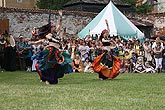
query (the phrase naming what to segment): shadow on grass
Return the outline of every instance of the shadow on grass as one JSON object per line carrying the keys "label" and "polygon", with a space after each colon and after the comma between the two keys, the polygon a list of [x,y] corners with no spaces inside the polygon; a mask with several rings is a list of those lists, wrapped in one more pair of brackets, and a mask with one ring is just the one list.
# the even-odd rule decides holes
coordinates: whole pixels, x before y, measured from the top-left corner
{"label": "shadow on grass", "polygon": [[[74,85],[72,84],[77,85],[78,83],[78,85],[98,83],[116,81],[124,82],[126,80],[131,80],[131,79],[119,77],[113,78],[115,79],[99,80],[99,79],[97,74],[92,74],[86,73],[88,74],[80,73],[70,73],[72,74],[67,74],[62,78],[59,79],[59,85]],[[1,81],[1,84],[18,85],[46,85],[43,83],[41,83],[39,77],[37,73],[33,74],[35,73],[25,73],[24,71],[24,75],[22,72],[18,72],[13,74],[14,73],[7,75],[6,73],[5,75]]]}

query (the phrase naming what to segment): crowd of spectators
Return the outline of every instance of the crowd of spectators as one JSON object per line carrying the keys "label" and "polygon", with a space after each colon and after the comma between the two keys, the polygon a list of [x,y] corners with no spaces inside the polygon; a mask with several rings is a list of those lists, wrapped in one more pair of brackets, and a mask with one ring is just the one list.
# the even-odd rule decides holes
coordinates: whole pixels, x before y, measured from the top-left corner
{"label": "crowd of spectators", "polygon": [[[145,40],[140,42],[140,40],[133,38],[131,38],[127,40],[125,40],[120,37],[113,37],[115,36],[107,38],[110,40],[110,45],[113,45],[113,48],[111,48],[110,53],[114,55],[119,57],[122,61],[120,72],[121,73],[161,73],[165,72],[165,54],[164,41],[160,40],[159,36],[155,39],[150,39],[146,38]],[[92,67],[91,69],[90,65],[95,57],[100,54],[104,47],[103,42],[99,40],[100,39],[96,36],[92,36],[88,35],[86,38],[82,39],[79,38],[75,35],[70,35],[72,36],[64,37],[60,40],[61,46],[61,51],[65,51],[70,54],[72,61],[73,59],[72,65],[74,73],[75,72],[93,72]],[[0,66],[1,70],[5,69],[5,66],[9,64],[10,61],[6,61],[5,57],[9,57],[16,58],[15,63],[16,64],[12,63],[12,65],[16,65],[15,70],[37,71],[36,70],[35,65],[37,61],[36,60],[32,60],[31,57],[39,52],[44,48],[45,44],[43,43],[37,43],[35,44],[29,43],[35,39],[26,38],[25,36],[21,35],[18,37],[14,37],[15,39],[15,46],[12,47],[16,54],[13,54],[9,56],[5,56],[5,48],[12,45],[6,45],[6,43],[10,43],[7,41],[8,37],[12,37],[12,35],[6,36],[5,34],[1,34],[0,37]]]}

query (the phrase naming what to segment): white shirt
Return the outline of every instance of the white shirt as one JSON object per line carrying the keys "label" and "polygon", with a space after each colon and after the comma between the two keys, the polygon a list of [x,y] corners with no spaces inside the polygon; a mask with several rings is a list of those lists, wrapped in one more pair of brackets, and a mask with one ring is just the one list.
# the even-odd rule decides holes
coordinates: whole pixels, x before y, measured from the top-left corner
{"label": "white shirt", "polygon": [[[157,45],[155,41],[152,45],[152,49],[156,47]],[[161,41],[161,48],[164,49],[163,43]]]}

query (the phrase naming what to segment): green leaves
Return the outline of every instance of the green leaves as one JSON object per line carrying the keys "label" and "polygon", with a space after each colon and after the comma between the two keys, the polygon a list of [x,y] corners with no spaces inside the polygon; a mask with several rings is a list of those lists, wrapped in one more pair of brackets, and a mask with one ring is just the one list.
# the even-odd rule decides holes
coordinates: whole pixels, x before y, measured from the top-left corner
{"label": "green leaves", "polygon": [[131,5],[135,11],[136,12],[140,14],[143,14],[151,12],[153,8],[153,5],[152,5],[147,2],[143,4],[140,6],[136,7],[136,0],[125,0],[123,1]]}

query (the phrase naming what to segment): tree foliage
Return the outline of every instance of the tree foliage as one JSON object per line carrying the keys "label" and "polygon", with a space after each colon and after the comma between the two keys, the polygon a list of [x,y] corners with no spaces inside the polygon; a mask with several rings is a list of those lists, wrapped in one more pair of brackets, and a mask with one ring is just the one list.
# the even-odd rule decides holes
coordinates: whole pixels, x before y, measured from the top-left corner
{"label": "tree foliage", "polygon": [[38,0],[36,4],[38,8],[42,9],[46,9],[57,10],[62,9],[62,6],[69,1],[71,0]]}
{"label": "tree foliage", "polygon": [[[71,0],[38,0],[36,4],[38,8],[42,9],[46,9],[57,10],[62,9],[62,6],[69,1]],[[146,13],[151,12],[151,11],[153,7],[151,4],[147,3],[145,3],[138,7],[136,7],[136,0],[123,0],[124,2],[130,4],[137,13]]]}
{"label": "tree foliage", "polygon": [[145,3],[140,6],[136,7],[136,0],[125,0],[126,3],[130,4],[137,13],[148,13],[152,11],[153,7],[153,5],[148,3],[148,2]]}

